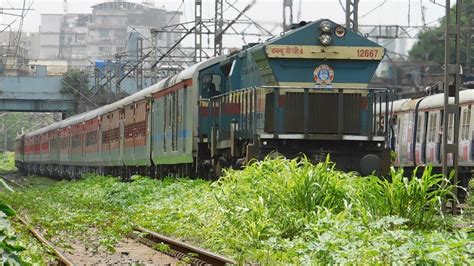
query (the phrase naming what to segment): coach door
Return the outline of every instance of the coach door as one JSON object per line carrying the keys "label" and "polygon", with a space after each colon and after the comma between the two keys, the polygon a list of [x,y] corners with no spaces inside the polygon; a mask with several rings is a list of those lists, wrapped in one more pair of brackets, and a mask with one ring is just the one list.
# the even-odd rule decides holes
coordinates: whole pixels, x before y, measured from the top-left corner
{"label": "coach door", "polygon": [[421,155],[421,161],[424,165],[426,162],[426,150],[428,126],[428,112],[424,112],[423,115],[423,124],[422,122],[423,127],[422,132],[423,130],[422,136]]}
{"label": "coach door", "polygon": [[433,111],[428,113],[428,125],[426,141],[426,146],[425,163],[435,164],[436,162],[437,146],[437,137],[438,129],[439,121],[438,123],[439,115],[439,111]]}

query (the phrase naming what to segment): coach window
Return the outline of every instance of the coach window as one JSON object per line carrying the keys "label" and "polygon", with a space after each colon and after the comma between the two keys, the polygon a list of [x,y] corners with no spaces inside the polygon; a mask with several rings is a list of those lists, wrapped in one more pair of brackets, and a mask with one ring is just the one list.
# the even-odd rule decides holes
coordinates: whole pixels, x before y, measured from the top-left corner
{"label": "coach window", "polygon": [[463,109],[462,115],[463,115],[461,128],[461,139],[464,140],[468,140],[469,138],[470,119],[471,115],[471,106],[469,106],[469,107],[464,110]]}
{"label": "coach window", "polygon": [[449,114],[448,119],[448,143],[452,144],[453,143],[454,131],[454,114]]}
{"label": "coach window", "polygon": [[220,94],[221,90],[221,87],[222,79],[220,75],[212,74],[206,74],[202,76],[201,83],[201,95],[205,98],[210,98]]}
{"label": "coach window", "polygon": [[429,131],[428,142],[432,143],[435,142],[436,133],[437,121],[437,115],[435,112],[434,114],[430,114],[429,129]]}
{"label": "coach window", "polygon": [[400,140],[399,142],[401,136],[400,134],[402,125],[401,122],[401,116],[400,116],[396,119],[398,119],[397,125],[397,129],[396,144],[399,144]]}

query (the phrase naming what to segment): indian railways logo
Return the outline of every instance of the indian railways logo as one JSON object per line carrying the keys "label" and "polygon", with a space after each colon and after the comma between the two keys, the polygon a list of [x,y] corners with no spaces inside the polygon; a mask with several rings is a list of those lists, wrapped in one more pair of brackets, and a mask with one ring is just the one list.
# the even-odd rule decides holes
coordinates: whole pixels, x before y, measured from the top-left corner
{"label": "indian railways logo", "polygon": [[331,84],[334,78],[334,71],[330,66],[326,65],[320,65],[315,69],[313,74],[314,76],[314,81],[319,85],[327,85]]}

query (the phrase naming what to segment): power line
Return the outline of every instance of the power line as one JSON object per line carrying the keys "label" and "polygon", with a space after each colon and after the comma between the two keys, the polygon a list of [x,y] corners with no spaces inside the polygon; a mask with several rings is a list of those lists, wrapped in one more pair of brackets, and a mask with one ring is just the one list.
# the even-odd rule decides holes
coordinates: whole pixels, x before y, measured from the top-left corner
{"label": "power line", "polygon": [[[359,17],[360,18],[358,19],[363,18],[371,13],[384,5],[387,1],[388,0],[385,0],[377,6],[372,9],[363,15]],[[341,1],[342,0],[339,1],[342,5]]]}

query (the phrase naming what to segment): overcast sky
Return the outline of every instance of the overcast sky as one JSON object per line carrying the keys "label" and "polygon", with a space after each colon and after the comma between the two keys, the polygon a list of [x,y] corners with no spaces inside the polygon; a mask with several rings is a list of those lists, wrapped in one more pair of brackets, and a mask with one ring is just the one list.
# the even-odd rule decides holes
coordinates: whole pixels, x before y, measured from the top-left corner
{"label": "overcast sky", "polygon": [[[435,25],[436,20],[444,15],[444,7],[433,3],[434,0],[360,0],[359,9],[359,24],[408,25],[422,25],[421,6],[425,9],[425,23],[435,22],[429,25]],[[328,18],[340,23],[344,23],[344,13],[338,0],[294,0],[294,15],[295,21],[305,20],[310,21],[322,18]],[[40,21],[40,13],[63,13],[63,0],[26,0],[26,6],[31,6],[33,10],[29,11],[23,25],[23,30],[30,32],[37,32]],[[281,23],[283,19],[282,10],[283,0],[256,0],[256,4],[245,14],[256,21],[264,23]],[[194,21],[194,0],[154,0],[156,7],[163,7],[169,10],[179,10],[183,12],[182,21]],[[68,0],[68,13],[87,13],[91,11],[91,6],[104,1],[100,0]],[[203,0],[203,18],[212,18],[214,11],[214,0]],[[5,8],[13,7],[17,8],[23,6],[23,0],[0,0],[1,6]],[[17,29],[19,22],[17,17],[0,14],[0,24],[8,23],[15,19],[18,21],[12,26]],[[235,3],[236,7],[242,9],[252,0],[226,0],[230,3]],[[224,12],[227,19],[235,18],[236,12],[230,8]],[[438,4],[444,3],[444,0],[435,0]],[[133,2],[141,2],[141,0],[129,0]],[[4,27],[0,25],[0,30]]]}

